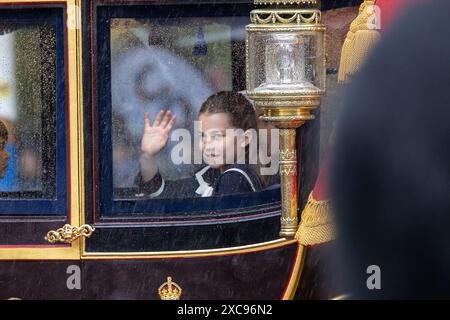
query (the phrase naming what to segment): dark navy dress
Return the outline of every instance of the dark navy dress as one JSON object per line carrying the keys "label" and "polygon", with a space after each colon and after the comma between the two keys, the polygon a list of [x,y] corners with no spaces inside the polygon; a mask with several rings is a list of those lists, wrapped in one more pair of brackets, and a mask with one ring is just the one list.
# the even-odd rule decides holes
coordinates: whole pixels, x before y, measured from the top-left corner
{"label": "dark navy dress", "polygon": [[222,171],[206,166],[196,172],[192,178],[187,178],[174,181],[167,181],[158,173],[149,181],[143,182],[141,177],[139,177],[139,196],[143,197],[162,198],[190,198],[216,196],[255,192],[263,190],[263,184],[259,176],[251,169],[249,165],[241,165],[237,164],[229,167]]}

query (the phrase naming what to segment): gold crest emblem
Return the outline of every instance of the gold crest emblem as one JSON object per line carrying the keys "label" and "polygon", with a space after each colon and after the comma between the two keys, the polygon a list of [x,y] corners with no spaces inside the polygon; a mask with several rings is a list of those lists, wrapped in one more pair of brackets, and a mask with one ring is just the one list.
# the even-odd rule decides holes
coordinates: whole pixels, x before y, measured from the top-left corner
{"label": "gold crest emblem", "polygon": [[170,277],[167,277],[167,282],[164,283],[159,287],[158,292],[161,300],[180,300],[181,294],[182,294],[182,290],[180,286],[176,283],[172,281],[172,277],[168,276]]}

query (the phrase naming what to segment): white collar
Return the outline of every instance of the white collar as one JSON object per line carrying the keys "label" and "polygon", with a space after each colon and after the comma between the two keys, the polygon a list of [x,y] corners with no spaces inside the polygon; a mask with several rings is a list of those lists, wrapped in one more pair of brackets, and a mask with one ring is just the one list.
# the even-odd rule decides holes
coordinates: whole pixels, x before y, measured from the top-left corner
{"label": "white collar", "polygon": [[212,195],[213,191],[213,187],[209,184],[203,179],[203,174],[207,172],[211,167],[210,166],[206,166],[195,174],[196,179],[200,186],[196,189],[195,193],[201,195],[201,197],[208,197]]}

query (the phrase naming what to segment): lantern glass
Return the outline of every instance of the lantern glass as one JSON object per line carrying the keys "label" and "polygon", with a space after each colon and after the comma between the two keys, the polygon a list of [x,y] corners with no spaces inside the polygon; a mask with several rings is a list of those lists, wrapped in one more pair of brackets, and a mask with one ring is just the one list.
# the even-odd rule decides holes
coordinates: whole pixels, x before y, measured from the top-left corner
{"label": "lantern glass", "polygon": [[249,90],[255,93],[275,94],[278,92],[294,92],[298,93],[321,90],[325,89],[324,55],[323,32],[311,31],[287,32],[261,32],[248,32],[248,49],[252,54],[248,56],[248,78]]}

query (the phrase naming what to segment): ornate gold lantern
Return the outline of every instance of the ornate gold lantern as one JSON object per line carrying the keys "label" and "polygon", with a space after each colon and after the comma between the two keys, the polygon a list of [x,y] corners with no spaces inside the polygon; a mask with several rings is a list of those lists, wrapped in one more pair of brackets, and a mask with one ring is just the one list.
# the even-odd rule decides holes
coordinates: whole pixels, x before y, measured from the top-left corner
{"label": "ornate gold lantern", "polygon": [[280,167],[282,198],[281,237],[293,238],[298,227],[297,208],[297,175],[296,130],[308,120],[312,120],[315,116],[310,112],[320,105],[320,98],[324,94],[326,77],[325,68],[325,26],[321,24],[321,12],[317,7],[321,2],[317,0],[255,0],[254,4],[265,4],[269,6],[265,9],[257,9],[250,12],[251,24],[246,27],[246,63],[247,94],[254,102],[261,115],[261,119],[270,122],[280,129]]}

